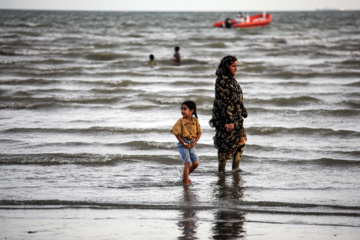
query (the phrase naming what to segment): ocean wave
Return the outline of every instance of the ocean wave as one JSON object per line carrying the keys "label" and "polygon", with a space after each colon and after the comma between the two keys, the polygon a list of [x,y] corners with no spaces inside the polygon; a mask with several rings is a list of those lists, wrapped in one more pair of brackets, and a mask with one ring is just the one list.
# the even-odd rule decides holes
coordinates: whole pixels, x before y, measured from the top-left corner
{"label": "ocean wave", "polygon": [[137,162],[141,161],[152,162],[156,162],[162,164],[179,164],[179,158],[178,154],[170,155],[146,155],[140,154],[136,155],[116,154],[108,154],[104,155],[98,154],[80,153],[76,154],[58,153],[45,153],[43,154],[0,154],[0,164],[6,164],[15,165],[13,164],[26,165],[30,164],[37,165],[53,165],[66,164],[89,165],[116,165],[125,162],[128,164],[131,162]]}
{"label": "ocean wave", "polygon": [[154,109],[158,109],[159,107],[158,105],[154,104],[145,104],[137,103],[133,103],[131,106],[132,110],[137,111],[141,111]]}
{"label": "ocean wave", "polygon": [[139,33],[131,33],[129,34],[124,35],[124,37],[137,38],[142,38],[145,36]]}
{"label": "ocean wave", "polygon": [[94,43],[93,45],[95,48],[96,49],[102,49],[117,48],[121,45],[120,44],[116,42],[105,42],[107,43],[100,42],[96,42],[98,43]]}
{"label": "ocean wave", "polygon": [[145,141],[132,141],[128,142],[121,145],[141,150],[145,150],[162,149],[176,149],[177,147],[177,143],[173,142],[169,143],[170,142],[163,142]]}
{"label": "ocean wave", "polygon": [[334,154],[340,154],[343,158],[345,154],[345,157],[352,158],[354,159],[329,158],[331,157],[301,159],[297,158],[291,158],[285,157],[287,158],[273,157],[260,157],[244,155],[247,162],[262,162],[266,161],[268,163],[275,164],[277,163],[281,165],[287,164],[294,165],[318,165],[331,167],[335,167],[335,166],[339,168],[344,167],[360,167],[360,161],[358,160],[360,155],[359,151],[350,152],[346,154],[346,153],[335,151]]}
{"label": "ocean wave", "polygon": [[91,60],[106,61],[110,61],[112,60],[128,58],[128,56],[123,54],[119,54],[111,52],[94,52],[86,55],[85,58]]}
{"label": "ocean wave", "polygon": [[279,98],[263,99],[255,98],[247,99],[247,101],[251,104],[262,105],[266,105],[285,106],[301,106],[311,104],[316,104],[321,102],[321,100],[317,98],[308,96],[299,96],[299,97]]}
{"label": "ocean wave", "polygon": [[[100,147],[113,147],[118,148],[125,147],[128,149],[133,149],[134,151],[153,150],[172,150],[177,149],[177,142],[174,141],[170,142],[166,142],[144,141],[130,141],[123,143],[113,143],[91,142],[54,142],[48,143],[32,144],[27,148],[52,147],[56,148],[65,147],[75,148],[82,147],[95,147],[93,148]],[[0,142],[9,143],[15,143],[13,142],[21,143],[20,141],[2,140],[0,138]],[[197,145],[198,148],[202,148],[207,145],[199,143]],[[25,148],[27,147],[22,147]]]}
{"label": "ocean wave", "polygon": [[59,80],[50,79],[38,78],[27,78],[23,79],[9,79],[1,80],[1,84],[4,85],[29,85],[33,86],[40,85],[49,85],[56,84],[62,82]]}
{"label": "ocean wave", "polygon": [[342,65],[346,67],[350,67],[356,69],[360,66],[360,60],[358,59],[352,58],[354,59],[348,59],[341,62],[339,63]]}
{"label": "ocean wave", "polygon": [[79,41],[81,41],[84,39],[80,36],[66,36],[64,37],[60,37],[53,40],[54,43],[58,42],[65,43],[71,43]]}
{"label": "ocean wave", "polygon": [[5,133],[9,133],[7,134],[16,133],[63,133],[86,134],[94,134],[98,133],[109,134],[115,133],[130,134],[134,134],[139,133],[137,134],[146,133],[169,133],[170,131],[169,129],[149,128],[132,128],[112,127],[91,127],[87,128],[10,128],[1,132]]}
{"label": "ocean wave", "polygon": [[48,68],[44,69],[40,67],[39,69],[34,63],[34,66],[30,65],[23,67],[17,71],[16,70],[15,76],[23,77],[27,77],[34,78],[34,77],[41,78],[47,78],[60,77],[58,78],[74,77],[74,75],[77,75],[83,73],[84,69],[83,67],[79,66],[60,67],[58,68]]}
{"label": "ocean wave", "polygon": [[344,85],[347,86],[360,87],[360,81],[357,81],[350,83]]}
{"label": "ocean wave", "polygon": [[143,78],[153,77],[160,78],[167,78],[172,79],[181,78],[202,79],[206,79],[210,78],[215,80],[214,73],[207,73],[203,71],[197,72],[186,71],[186,69],[178,69],[174,67],[170,62],[168,65],[162,66],[158,66],[158,71],[154,72],[150,72],[150,71],[143,72],[137,71],[133,69],[126,70],[125,72],[117,73],[107,73],[106,76],[113,76],[111,75],[117,76],[121,75],[121,77],[130,77],[132,78],[136,77]]}
{"label": "ocean wave", "polygon": [[354,99],[355,100],[351,100],[343,101],[342,103],[352,108],[356,109],[360,109],[360,100]]}
{"label": "ocean wave", "polygon": [[104,165],[104,164],[108,165],[115,164],[117,161],[115,157],[106,155],[89,154],[83,153],[85,154],[72,154],[55,153],[51,154],[27,154],[23,155],[19,154],[20,155],[6,154],[0,154],[0,164],[100,164]]}
{"label": "ocean wave", "polygon": [[16,52],[15,54],[15,49],[0,49],[0,56],[14,56],[18,54]]}
{"label": "ocean wave", "polygon": [[245,129],[249,134],[254,135],[281,135],[283,136],[290,135],[321,136],[328,137],[351,138],[360,138],[360,132],[356,131],[344,130],[337,130],[322,128],[308,128],[304,127],[298,128],[273,127],[249,127]]}
{"label": "ocean wave", "polygon": [[357,43],[356,46],[353,47],[353,50],[350,49],[350,46],[349,48],[335,49],[324,50],[320,51],[316,51],[315,54],[321,56],[327,56],[344,57],[359,57],[360,55],[360,51],[355,51],[359,49]]}
{"label": "ocean wave", "polygon": [[[173,150],[177,151],[177,147],[178,143],[176,141],[168,142],[164,142],[146,141],[129,141],[131,142],[127,142],[120,145],[130,147],[134,149],[141,150],[152,150],[156,149],[165,150]],[[200,149],[213,148],[213,144],[209,145],[201,143],[197,143],[196,146],[196,148]]]}
{"label": "ocean wave", "polygon": [[10,45],[15,49],[21,48],[20,49],[24,47],[28,47],[32,46],[31,43],[24,40],[13,40],[15,41],[7,42],[8,45]]}
{"label": "ocean wave", "polygon": [[287,110],[281,109],[273,109],[261,107],[247,107],[248,112],[251,113],[261,113],[282,114],[301,114],[301,115],[310,117],[312,116],[337,117],[341,118],[348,117],[355,117],[359,116],[360,118],[360,110],[358,109],[285,109]]}
{"label": "ocean wave", "polygon": [[91,92],[95,93],[110,94],[121,93],[125,93],[129,91],[129,89],[120,88],[116,87],[118,88],[110,88],[112,89],[106,88],[94,88],[90,90]]}
{"label": "ocean wave", "polygon": [[310,115],[310,116],[314,114],[323,116],[340,117],[342,118],[346,116],[347,117],[355,117],[360,115],[360,110],[358,109],[321,109],[317,110],[306,110],[304,111],[305,113]]}
{"label": "ocean wave", "polygon": [[[42,32],[38,31],[36,31],[33,29],[27,29],[30,31],[18,30],[15,26],[15,30],[11,33],[14,33],[18,35],[19,37],[20,38],[24,36],[37,37],[38,37],[42,36]],[[26,24],[24,24],[23,27],[36,27],[40,25],[36,25],[36,24],[32,26],[29,25],[30,23]]]}
{"label": "ocean wave", "polygon": [[206,44],[206,47],[211,48],[227,48],[227,45],[223,42],[214,42],[216,43],[212,43]]}
{"label": "ocean wave", "polygon": [[[18,103],[0,103],[0,109],[49,109],[59,106],[52,103],[46,103],[36,104]],[[66,107],[64,104],[63,107]]]}
{"label": "ocean wave", "polygon": [[268,66],[261,63],[252,63],[244,65],[240,64],[241,72],[241,74],[247,74],[252,73],[250,74],[257,73],[264,73],[268,71],[269,69],[269,67]]}
{"label": "ocean wave", "polygon": [[358,160],[360,155],[358,150],[357,152],[350,153],[352,154],[350,155],[355,155],[356,159],[357,160],[347,160],[339,159],[327,158],[323,158],[315,159],[311,160],[312,163],[319,164],[326,166],[350,166],[359,166],[360,164],[360,163]]}
{"label": "ocean wave", "polygon": [[[158,134],[165,133],[169,132],[169,129],[149,128],[134,128],[112,127],[105,127],[93,126],[95,127],[83,128],[9,128],[1,132],[5,134],[26,133],[60,133],[83,134],[96,134],[100,133],[107,134],[119,133],[126,134],[157,133]],[[267,136],[272,135],[274,136],[279,135],[283,136],[292,135],[318,136],[316,137],[333,137],[349,139],[349,138],[353,139],[360,138],[360,132],[356,131],[346,130],[336,130],[328,128],[314,128],[300,127],[296,128],[274,127],[247,127],[246,130],[250,135],[256,135]]]}
{"label": "ocean wave", "polygon": [[[194,86],[205,86],[209,84],[209,82],[207,81],[197,81],[181,80],[175,80],[168,83],[171,86],[191,86],[189,85]],[[214,82],[211,82],[211,86],[213,83]]]}
{"label": "ocean wave", "polygon": [[[181,66],[193,65],[200,66],[198,65],[203,66],[205,67],[206,65],[207,67],[209,66],[209,62],[207,61],[194,58],[184,58],[183,60],[182,58]],[[201,70],[203,70],[202,68]]]}
{"label": "ocean wave", "polygon": [[[101,166],[112,165],[116,165],[124,163],[129,164],[132,162],[153,162],[157,164],[165,164],[169,165],[178,164],[181,159],[177,151],[177,144],[174,142],[169,143],[169,145],[163,145],[167,143],[152,142],[148,143],[130,142],[121,145],[131,147],[137,150],[132,154],[106,154],[76,153],[72,154],[66,153],[54,153],[32,154],[0,154],[0,164],[13,165],[59,165],[64,164],[87,165],[97,165]],[[318,158],[303,158],[275,157],[271,155],[268,157],[260,157],[248,155],[254,152],[250,151],[255,147],[247,146],[248,150],[244,156],[248,164],[256,164],[265,162],[268,164],[295,165],[317,165],[335,167],[339,168],[352,166],[359,167],[360,163],[359,159],[360,151],[350,152],[343,152],[335,151],[330,154],[334,155],[338,155],[343,158],[332,158],[328,157]],[[201,161],[211,162],[209,161],[217,162],[216,151],[212,145],[198,144],[198,150],[205,153],[199,155]],[[153,154],[141,154],[141,150],[174,150],[172,154],[165,154],[154,151]],[[263,147],[258,148],[260,152],[271,151],[271,146],[267,149]],[[118,147],[122,144],[103,144]],[[90,144],[80,143],[87,146]],[[62,144],[68,146],[68,143]],[[95,144],[97,147],[101,144]],[[60,144],[53,144],[59,146]],[[207,153],[212,152],[212,154]]]}
{"label": "ocean wave", "polygon": [[[338,78],[359,78],[360,76],[360,72],[358,71],[354,71],[353,69],[346,70],[338,71],[340,70],[338,70],[334,72],[324,71],[326,72],[314,71],[289,71],[271,72],[267,71],[266,73],[266,77],[270,78],[285,79],[302,79],[323,78],[327,78],[331,79]],[[247,75],[252,76],[253,72],[257,73],[254,71],[249,73],[243,71],[242,75]],[[270,67],[266,69],[270,70]],[[261,72],[259,72],[263,74],[265,73]]]}
{"label": "ocean wave", "polygon": [[284,86],[288,87],[286,86],[292,86],[292,87],[294,86],[305,87],[310,85],[310,82],[304,81],[282,81],[275,84],[277,85]]}
{"label": "ocean wave", "polygon": [[[337,216],[360,217],[360,207],[356,206],[330,205],[284,202],[258,201],[238,201],[235,204],[231,204],[222,210],[234,210],[252,213],[286,214],[299,215],[328,216]],[[145,209],[168,210],[183,210],[185,206],[178,203],[167,202],[166,204],[156,203],[151,201],[138,203],[130,202],[106,202],[60,200],[56,199],[12,200],[2,199],[0,202],[0,209],[9,209],[13,208],[18,209],[45,209],[43,207],[56,209],[75,208],[73,209],[86,208],[111,209]],[[217,202],[201,202],[201,203],[191,206],[186,205],[186,209],[190,209],[199,211],[218,210],[219,207]]]}
{"label": "ocean wave", "polygon": [[189,92],[188,92],[186,96],[177,97],[171,96],[166,96],[154,98],[153,96],[144,97],[144,98],[153,103],[157,105],[174,104],[180,104],[184,101],[187,100],[191,100],[196,102],[198,109],[207,111],[212,109],[212,102],[214,101],[214,97],[201,96],[197,96],[195,92],[191,91]]}
{"label": "ocean wave", "polygon": [[[45,59],[37,60],[33,60],[30,62],[28,63],[33,64],[44,64],[51,65],[55,64],[53,65],[62,64],[68,64],[66,63],[72,64],[72,62],[68,60],[53,58],[47,58]],[[69,67],[71,68],[66,68],[72,70],[73,68],[74,67]]]}
{"label": "ocean wave", "polygon": [[112,96],[106,97],[107,96],[102,97],[72,98],[74,99],[69,98],[57,97],[42,97],[44,98],[27,96],[20,97],[20,95],[16,98],[4,96],[5,97],[0,97],[1,102],[0,104],[0,108],[5,109],[38,109],[42,108],[69,107],[69,103],[75,105],[79,104],[83,105],[84,104],[88,105],[99,104],[109,105],[114,104],[118,102],[123,98],[119,97],[110,97]]}
{"label": "ocean wave", "polygon": [[198,36],[192,36],[190,39],[191,42],[207,42],[211,43],[216,42],[229,42],[231,43],[239,41],[244,40],[241,35],[237,35],[237,36],[232,35],[224,34],[223,29],[216,29],[214,30],[219,30],[222,34],[220,34],[210,35],[205,38],[200,35]]}
{"label": "ocean wave", "polygon": [[19,35],[16,34],[12,32],[2,32],[0,36],[1,37],[0,39],[0,43],[1,45],[5,45],[8,41],[4,41],[1,39],[5,39],[6,40],[19,38]]}

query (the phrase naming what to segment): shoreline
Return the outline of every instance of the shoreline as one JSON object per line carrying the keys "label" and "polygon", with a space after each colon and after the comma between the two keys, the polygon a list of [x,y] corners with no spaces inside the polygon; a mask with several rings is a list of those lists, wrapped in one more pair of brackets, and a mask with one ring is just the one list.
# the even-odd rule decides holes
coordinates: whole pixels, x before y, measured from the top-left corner
{"label": "shoreline", "polygon": [[[2,231],[1,229],[0,237],[4,239],[112,239],[222,239],[276,239],[280,240],[284,239],[343,239],[355,239],[360,235],[359,218],[355,217],[289,215],[279,214],[244,213],[228,209],[212,210],[201,210],[186,208],[180,210],[126,209],[90,209],[86,208],[66,209],[0,209]],[[338,224],[343,220],[347,225]]]}

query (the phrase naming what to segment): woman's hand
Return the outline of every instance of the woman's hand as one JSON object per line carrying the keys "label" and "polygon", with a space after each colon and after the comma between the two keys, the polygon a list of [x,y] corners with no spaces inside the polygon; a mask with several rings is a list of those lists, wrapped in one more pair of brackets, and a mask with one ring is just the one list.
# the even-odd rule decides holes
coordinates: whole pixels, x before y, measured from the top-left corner
{"label": "woman's hand", "polygon": [[243,118],[247,118],[248,114],[246,108],[244,107],[242,111],[242,114],[241,114]]}
{"label": "woman's hand", "polygon": [[225,127],[227,131],[232,131],[234,128],[234,124],[226,124]]}

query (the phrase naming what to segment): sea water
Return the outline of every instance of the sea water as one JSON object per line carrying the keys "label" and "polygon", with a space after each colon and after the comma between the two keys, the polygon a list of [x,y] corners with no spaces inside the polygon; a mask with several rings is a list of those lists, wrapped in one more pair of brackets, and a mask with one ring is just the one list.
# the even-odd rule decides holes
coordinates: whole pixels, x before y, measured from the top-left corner
{"label": "sea water", "polygon": [[[82,239],[214,239],[235,238],[258,239],[295,239],[305,235],[309,239],[339,238],[354,239],[360,232],[360,130],[359,126],[360,108],[360,12],[273,12],[273,22],[267,27],[248,29],[232,29],[214,28],[213,23],[236,15],[229,12],[161,12],[67,12],[45,11],[1,11],[0,18],[0,237],[11,239]],[[248,138],[239,173],[231,173],[231,159],[227,165],[227,174],[217,174],[217,152],[213,145],[214,130],[208,126],[214,97],[215,70],[225,55],[235,55],[240,63],[236,78],[242,87],[248,116],[244,123]],[[185,187],[181,182],[182,161],[177,149],[177,140],[169,131],[181,116],[180,103],[188,99],[196,101],[203,134],[196,146],[201,164],[191,176],[192,184]],[[176,46],[180,46],[182,65],[174,65],[171,60]],[[155,55],[157,66],[148,65],[149,54]]]}

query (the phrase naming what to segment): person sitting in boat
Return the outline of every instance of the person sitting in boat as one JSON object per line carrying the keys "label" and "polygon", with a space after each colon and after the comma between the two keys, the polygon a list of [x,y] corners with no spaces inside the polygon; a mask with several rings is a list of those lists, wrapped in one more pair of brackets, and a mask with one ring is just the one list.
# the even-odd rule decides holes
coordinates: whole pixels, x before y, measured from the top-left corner
{"label": "person sitting in boat", "polygon": [[235,17],[236,23],[243,23],[245,21],[242,13],[240,12],[239,12],[236,17],[236,19]]}
{"label": "person sitting in boat", "polygon": [[225,27],[228,28],[232,28],[233,23],[231,19],[230,18],[226,18],[224,22]]}

